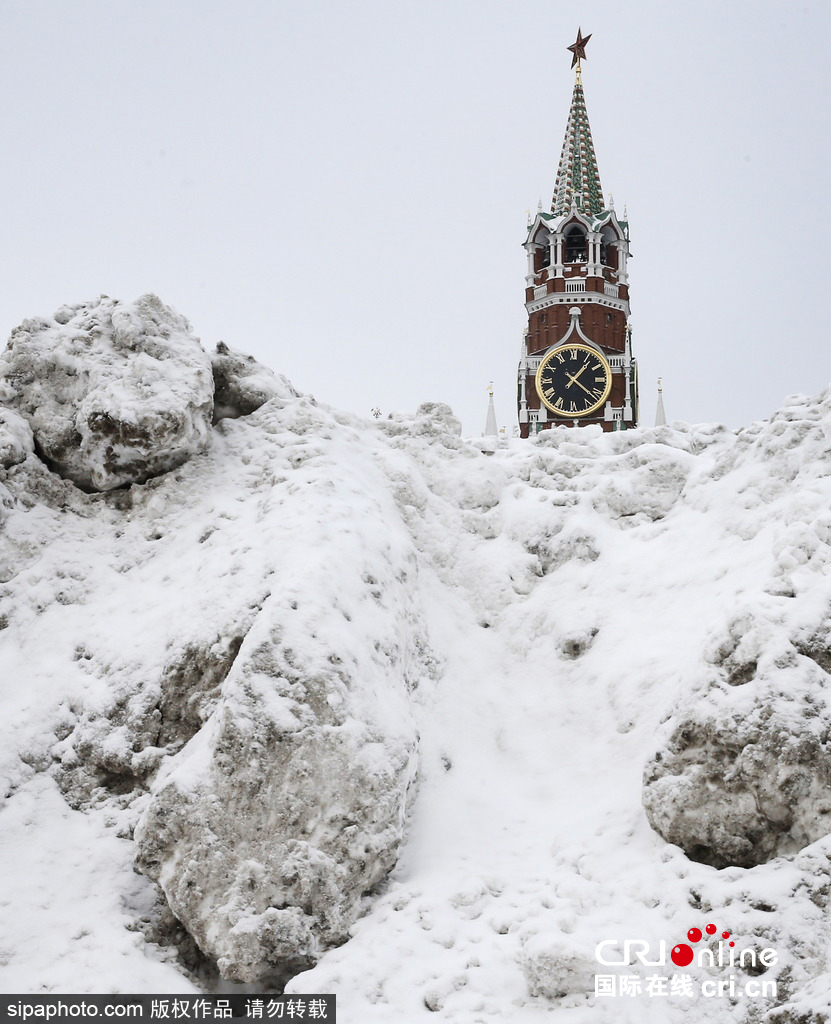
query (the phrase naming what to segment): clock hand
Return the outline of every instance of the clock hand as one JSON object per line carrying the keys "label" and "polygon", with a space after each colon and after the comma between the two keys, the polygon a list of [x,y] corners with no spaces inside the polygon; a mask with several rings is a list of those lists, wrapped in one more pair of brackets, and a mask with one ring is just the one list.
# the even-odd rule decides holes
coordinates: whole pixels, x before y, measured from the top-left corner
{"label": "clock hand", "polygon": [[577,384],[579,387],[592,397],[594,397],[590,391],[577,379],[579,373],[575,376],[570,375],[566,371],[566,376],[569,377],[569,384],[565,385],[568,387],[573,383]]}

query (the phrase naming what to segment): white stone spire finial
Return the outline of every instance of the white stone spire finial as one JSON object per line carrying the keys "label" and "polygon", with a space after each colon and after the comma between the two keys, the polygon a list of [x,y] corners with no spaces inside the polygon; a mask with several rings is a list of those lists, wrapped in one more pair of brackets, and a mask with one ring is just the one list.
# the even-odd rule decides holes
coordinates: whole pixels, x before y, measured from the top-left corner
{"label": "white stone spire finial", "polygon": [[655,426],[662,426],[666,425],[666,419],[662,394],[663,393],[662,378],[658,378],[658,396],[655,421]]}
{"label": "white stone spire finial", "polygon": [[484,436],[489,437],[498,438],[499,433],[496,421],[493,397],[494,392],[493,381],[488,384],[488,391],[489,399]]}

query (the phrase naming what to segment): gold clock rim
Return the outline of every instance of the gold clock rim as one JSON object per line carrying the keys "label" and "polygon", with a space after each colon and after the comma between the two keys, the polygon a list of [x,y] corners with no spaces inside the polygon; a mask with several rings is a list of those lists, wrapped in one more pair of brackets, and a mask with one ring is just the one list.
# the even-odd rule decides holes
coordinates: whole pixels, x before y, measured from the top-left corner
{"label": "gold clock rim", "polygon": [[[567,343],[553,347],[542,359],[536,372],[535,379],[535,388],[540,399],[547,408],[556,415],[572,419],[589,416],[596,412],[606,401],[611,391],[612,383],[612,373],[610,364],[603,353],[594,348],[583,343]],[[593,405],[579,412],[567,412],[556,408],[544,397],[540,385],[540,378],[543,370],[548,363],[561,349],[573,349],[584,351],[599,358],[604,368],[606,376],[606,386],[600,399]]]}

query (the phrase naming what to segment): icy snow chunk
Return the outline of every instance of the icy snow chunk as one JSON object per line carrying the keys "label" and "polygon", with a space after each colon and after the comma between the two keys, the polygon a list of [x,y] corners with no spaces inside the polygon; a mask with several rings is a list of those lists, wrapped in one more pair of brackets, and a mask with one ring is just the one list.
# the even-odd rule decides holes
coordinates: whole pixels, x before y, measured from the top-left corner
{"label": "icy snow chunk", "polygon": [[210,721],[161,775],[136,834],[139,868],[162,886],[171,909],[206,953],[216,959],[223,977],[240,982],[258,982],[316,960],[324,949],[343,941],[358,912],[359,897],[382,879],[394,865],[403,835],[407,793],[414,781],[416,740],[402,677],[396,685],[394,662],[385,683],[364,655],[350,672],[345,659],[324,669],[311,651],[281,640],[289,631],[284,622],[261,622],[241,650],[224,685],[222,702]]}
{"label": "icy snow chunk", "polygon": [[220,341],[211,359],[215,390],[214,397],[214,423],[224,418],[236,418],[251,414],[272,398],[288,399],[300,396],[285,376],[279,376],[250,356],[235,349]]}
{"label": "icy snow chunk", "polygon": [[461,436],[461,423],[455,416],[450,406],[444,403],[428,402],[420,405],[416,412],[416,425],[418,433],[425,433],[434,436],[439,436],[445,433],[449,433],[456,437]]}
{"label": "icy snow chunk", "polygon": [[526,938],[519,955],[519,961],[531,995],[556,999],[571,994],[586,994],[594,991],[594,979],[597,963],[588,951],[577,950],[560,935],[542,932]]}
{"label": "icy snow chunk", "polygon": [[609,478],[601,487],[594,501],[595,507],[616,519],[635,517],[657,520],[666,516],[677,502],[683,490],[692,461],[691,456],[665,445],[645,444],[621,456]]}
{"label": "icy snow chunk", "polygon": [[669,842],[682,847],[690,858],[720,868],[732,865],[751,867],[779,856],[792,854],[831,832],[831,710],[827,696],[826,652],[829,648],[828,629],[791,642],[778,623],[747,614],[738,616],[711,657],[717,672],[704,693],[683,706],[672,720],[668,741],[648,760],[644,773],[643,804],[651,825]]}
{"label": "icy snow chunk", "polygon": [[6,349],[0,358],[0,377],[5,402],[29,421],[39,454],[54,470],[86,490],[101,491],[144,480],[180,465],[192,455],[205,449],[209,442],[213,397],[211,362],[185,319],[152,295],[144,295],[133,303],[123,303],[104,296],[90,303],[60,309],[53,319],[29,319],[13,331]]}
{"label": "icy snow chunk", "polygon": [[459,448],[462,429],[461,422],[457,419],[449,405],[438,402],[421,403],[415,414],[392,413],[387,420],[379,420],[379,426],[391,435],[403,433],[422,437],[428,440],[439,440],[448,447]]}
{"label": "icy snow chunk", "polygon": [[27,456],[34,451],[34,441],[32,431],[27,421],[11,410],[0,407],[0,467],[7,469],[24,461]]}

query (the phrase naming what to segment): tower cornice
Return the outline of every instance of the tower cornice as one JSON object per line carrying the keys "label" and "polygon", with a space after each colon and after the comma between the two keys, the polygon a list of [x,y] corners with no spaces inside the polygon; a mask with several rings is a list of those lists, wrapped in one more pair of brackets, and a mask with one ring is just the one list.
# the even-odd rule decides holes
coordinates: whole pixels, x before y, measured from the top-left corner
{"label": "tower cornice", "polygon": [[538,211],[534,219],[528,226],[528,233],[524,245],[530,245],[541,225],[551,233],[561,232],[568,224],[577,220],[583,224],[588,231],[597,232],[608,224],[615,228],[621,239],[628,240],[628,222],[619,219],[614,209],[610,208],[601,210],[598,216],[589,215],[579,210],[569,209],[565,214],[556,214],[552,212]]}

